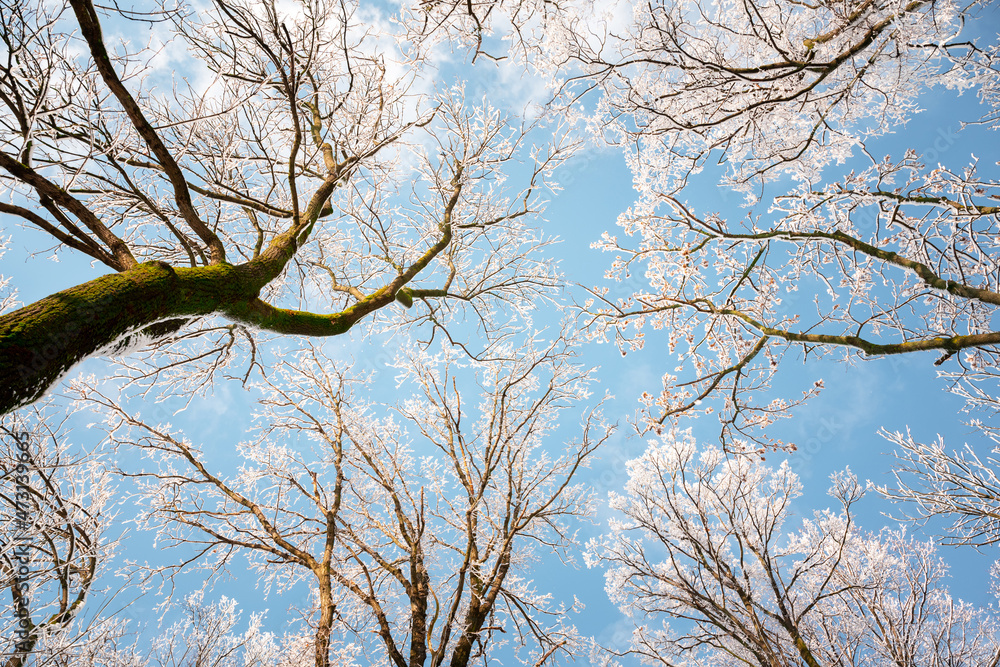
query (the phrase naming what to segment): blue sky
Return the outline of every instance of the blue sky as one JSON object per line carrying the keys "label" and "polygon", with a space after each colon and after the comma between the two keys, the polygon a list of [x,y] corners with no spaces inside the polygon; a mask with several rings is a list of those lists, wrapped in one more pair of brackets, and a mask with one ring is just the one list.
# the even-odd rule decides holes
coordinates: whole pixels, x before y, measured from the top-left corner
{"label": "blue sky", "polygon": [[[993,444],[963,424],[962,400],[946,392],[933,364],[938,355],[931,353],[845,364],[831,359],[803,363],[792,355],[786,358],[775,393],[793,395],[822,377],[826,389],[773,428],[770,435],[800,446],[790,461],[804,480],[805,490],[797,506],[802,515],[828,506],[825,494],[829,474],[848,466],[861,478],[884,484],[892,465],[889,444],[876,434],[880,427],[898,431],[909,427],[917,440],[930,440],[941,434],[949,446],[956,449],[967,443],[985,454]],[[589,247],[605,229],[615,232],[615,217],[634,201],[631,176],[620,156],[611,150],[591,146],[565,167],[560,180],[564,189],[553,198],[546,212],[545,230],[563,240],[550,251],[568,282],[600,287],[609,257]],[[627,424],[636,411],[639,392],[659,390],[664,356],[653,333],[649,333],[645,349],[623,358],[613,345],[589,344],[582,349],[583,362],[600,368],[598,394],[608,391],[615,397],[606,410],[609,420],[620,422],[619,432],[599,454],[582,479],[593,484],[599,498],[624,484],[624,461],[639,455],[646,444]],[[938,89],[920,99],[925,110],[902,128],[873,144],[872,153],[900,155],[907,148],[914,148],[926,158],[959,169],[975,151],[996,177],[992,152],[997,136],[980,127],[957,132],[961,120],[976,117],[978,104],[970,93],[962,97]],[[25,303],[104,273],[80,256],[65,252],[56,263],[44,252],[34,259],[27,256],[50,245],[46,236],[22,229],[12,219],[0,217],[1,236],[14,236],[14,244],[0,263],[0,274],[13,276],[21,301]],[[215,450],[219,466],[237,465],[231,446],[243,438],[253,398],[236,383],[218,385],[211,395],[197,399],[187,411],[170,420]],[[536,571],[537,579],[551,584],[555,595],[580,597],[588,606],[579,619],[580,630],[609,642],[621,628],[619,615],[605,599],[600,571],[569,570],[554,562]],[[995,551],[947,550],[941,552],[953,565],[952,591],[958,596],[980,604],[992,603],[985,584]],[[690,189],[685,197],[694,204],[742,215],[740,195],[730,194],[705,181]],[[324,343],[334,356],[351,354],[356,358],[379,358],[382,344],[364,340],[364,323],[348,336]],[[215,593],[235,596],[246,610],[280,609],[286,602],[280,595],[264,602],[243,580],[217,586]],[[888,506],[872,494],[862,505],[861,524],[870,531],[892,523],[882,515]],[[499,103],[505,90],[523,100],[523,88],[500,86],[487,60],[481,90]],[[376,365],[378,379],[372,386],[374,400],[393,400],[392,369]],[[156,558],[149,535],[134,533],[127,541],[130,558]],[[703,419],[682,421],[704,441],[716,440],[716,423]],[[582,540],[599,533],[607,511],[599,510],[596,524],[582,527]],[[80,366],[79,372],[106,373],[107,362],[93,359]],[[567,288],[566,303],[585,298],[579,287]],[[139,618],[152,605],[145,599],[130,610]],[[85,448],[93,431],[79,433],[78,443]],[[539,317],[538,324],[556,325],[558,318]],[[567,437],[578,422],[574,419],[566,421]],[[776,465],[783,455],[770,455],[767,460]],[[277,624],[281,615],[272,612],[270,620]],[[934,535],[930,526],[917,534]]]}

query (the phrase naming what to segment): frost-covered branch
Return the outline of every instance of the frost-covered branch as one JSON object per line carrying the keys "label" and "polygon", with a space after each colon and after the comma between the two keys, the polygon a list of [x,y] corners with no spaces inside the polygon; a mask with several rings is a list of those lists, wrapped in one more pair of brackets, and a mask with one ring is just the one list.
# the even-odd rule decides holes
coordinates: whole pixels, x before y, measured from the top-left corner
{"label": "frost-covered branch", "polygon": [[865,535],[855,524],[853,505],[863,496],[863,488],[849,472],[833,474],[830,494],[837,506],[792,523],[793,508],[802,486],[786,462],[774,470],[753,457],[728,455],[717,447],[698,448],[690,434],[673,432],[628,465],[629,478],[623,494],[611,494],[611,506],[617,513],[606,536],[589,544],[591,564],[606,567],[606,588],[611,597],[634,621],[636,629],[628,645],[608,647],[615,655],[634,656],[669,667],[720,665],[771,667],[778,665],[843,665],[853,667],[882,663],[932,667],[941,664],[968,666],[996,664],[1000,651],[997,641],[998,620],[992,612],[952,599],[942,585],[948,570],[930,543],[921,543],[893,529]]}
{"label": "frost-covered branch", "polygon": [[[474,362],[450,352],[439,358],[417,353],[399,361],[411,396],[394,407],[403,423],[358,395],[358,380],[312,345],[276,364],[263,384],[256,436],[238,447],[244,463],[236,474],[214,473],[203,450],[166,427],[149,423],[94,387],[77,384],[81,400],[107,415],[107,430],[115,446],[142,448],[156,462],[153,471],[120,470],[140,483],[144,523],[161,531],[165,545],[194,554],[173,565],[152,568],[143,576],[171,579],[184,568],[199,567],[215,572],[228,569],[235,558],[245,556],[266,585],[309,589],[313,607],[303,610],[312,627],[312,645],[317,665],[328,665],[333,651],[361,651],[395,665],[468,665],[510,642],[527,657],[574,653],[579,647],[575,630],[564,616],[571,608],[557,603],[528,575],[535,560],[552,554],[570,560],[576,520],[590,511],[585,489],[573,479],[608,433],[597,413],[584,414],[579,436],[554,449],[550,442],[563,414],[573,411],[588,394],[589,372],[573,363],[573,342],[560,339],[495,350],[502,361]],[[416,438],[408,436],[404,423],[416,430]]]}

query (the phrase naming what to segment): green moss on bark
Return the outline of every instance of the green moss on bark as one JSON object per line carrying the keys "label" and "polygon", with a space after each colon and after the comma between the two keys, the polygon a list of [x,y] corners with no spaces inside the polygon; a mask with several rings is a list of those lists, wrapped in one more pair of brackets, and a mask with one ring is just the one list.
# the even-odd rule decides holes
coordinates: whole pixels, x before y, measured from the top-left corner
{"label": "green moss on bark", "polygon": [[0,317],[0,411],[5,413],[35,400],[73,365],[114,343],[128,333],[168,319],[205,315],[223,310],[234,302],[255,299],[259,290],[237,267],[225,264],[189,269],[174,269],[163,262],[149,262],[122,273],[108,275],[54,294],[18,310]]}

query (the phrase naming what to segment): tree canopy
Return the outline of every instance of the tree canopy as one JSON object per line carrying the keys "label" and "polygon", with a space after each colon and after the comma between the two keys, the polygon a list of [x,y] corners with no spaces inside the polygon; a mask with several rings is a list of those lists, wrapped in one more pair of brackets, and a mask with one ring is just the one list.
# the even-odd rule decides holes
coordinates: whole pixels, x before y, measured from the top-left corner
{"label": "tree canopy", "polygon": [[[542,241],[522,220],[538,212],[547,177],[574,149],[558,129],[531,145],[531,123],[511,122],[488,102],[466,103],[460,87],[430,85],[418,72],[424,55],[417,38],[387,48],[358,15],[362,9],[339,3],[304,3],[289,13],[271,4],[221,2],[203,13],[184,6],[148,14],[121,10],[103,18],[161,25],[170,35],[160,48],[106,44],[99,11],[89,1],[68,4],[4,2],[6,58],[0,74],[3,132],[0,165],[5,194],[0,210],[49,234],[59,250],[80,252],[114,271],[0,316],[0,409],[5,412],[36,399],[72,365],[93,354],[190,333],[200,319],[216,313],[232,324],[208,334],[251,339],[256,331],[305,336],[334,336],[391,303],[421,304],[420,316],[446,326],[438,300],[467,302],[473,315],[489,320],[493,302],[531,302],[553,284],[553,277],[533,254]],[[183,79],[168,84],[156,70],[164,51],[179,52]],[[505,183],[511,162],[525,164],[511,187]],[[304,307],[317,300],[333,312],[311,312]]]}
{"label": "tree canopy", "polygon": [[[1,618],[4,666],[269,665],[465,665],[511,660],[539,666],[589,658],[599,663],[683,665],[1000,665],[997,616],[987,601],[963,602],[946,591],[947,566],[934,545],[894,524],[938,531],[944,543],[990,549],[999,541],[996,451],[1000,380],[1000,182],[989,138],[1000,117],[1000,46],[993,5],[935,0],[426,1],[386,5],[358,0],[179,0],[135,7],[82,0],[0,0],[0,252],[26,263],[0,282],[0,587],[11,599]],[[822,397],[826,384],[813,369],[821,356],[858,368],[882,356],[926,361],[926,382],[949,390],[979,441],[962,449],[887,425],[880,442],[895,452],[872,491],[850,471],[832,470],[831,509],[805,510],[800,468],[819,465],[779,428]],[[575,624],[586,605],[563,585],[580,558],[601,572],[628,638],[608,643]],[[594,197],[623,202],[616,219],[564,204],[563,186],[585,174]],[[274,619],[213,588],[227,575],[256,585],[246,596],[281,601]],[[92,263],[88,276],[44,268],[66,257]],[[37,296],[30,282],[46,272],[60,279],[58,291]],[[127,543],[128,530],[156,538],[146,552]],[[610,396],[596,382],[614,378],[628,395]],[[913,132],[926,106],[940,126]],[[131,621],[123,608],[137,599],[152,605]],[[628,172],[631,190],[612,187],[618,168]],[[869,519],[875,495],[889,519]]]}

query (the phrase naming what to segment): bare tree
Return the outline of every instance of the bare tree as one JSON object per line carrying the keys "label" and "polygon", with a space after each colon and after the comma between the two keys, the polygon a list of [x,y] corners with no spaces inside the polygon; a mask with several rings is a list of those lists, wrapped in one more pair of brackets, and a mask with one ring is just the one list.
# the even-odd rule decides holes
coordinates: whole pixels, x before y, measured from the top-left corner
{"label": "bare tree", "polygon": [[855,524],[851,509],[864,493],[850,472],[834,474],[830,494],[839,507],[817,513],[796,529],[789,528],[793,502],[800,493],[800,482],[785,462],[774,470],[748,456],[731,457],[715,446],[699,450],[689,434],[672,434],[629,464],[629,476],[624,495],[611,494],[611,506],[620,513],[604,538],[590,543],[590,563],[605,565],[608,595],[634,620],[637,628],[628,647],[610,647],[619,655],[637,655],[655,665],[752,665],[756,667],[884,664],[918,666],[1000,664],[1000,645],[997,640],[998,619],[992,612],[952,599],[942,584],[948,570],[930,543],[919,543],[898,530],[864,535]]}
{"label": "bare tree", "polygon": [[[821,380],[797,397],[772,398],[767,391],[783,357],[791,351],[814,357],[833,352],[849,360],[892,354],[932,352],[959,392],[974,393],[996,363],[1000,334],[992,320],[999,305],[996,180],[979,169],[978,158],[959,168],[924,163],[914,149],[898,157],[876,157],[878,135],[908,118],[922,91],[933,85],[974,87],[986,101],[996,100],[995,44],[983,48],[957,37],[964,22],[975,22],[974,8],[936,2],[851,2],[839,5],[770,2],[650,5],[590,49],[582,42],[576,57],[586,68],[579,81],[600,83],[605,96],[602,118],[613,140],[627,146],[639,201],[619,218],[623,237],[608,233],[595,245],[614,254],[608,290],[595,290],[584,307],[593,336],[616,340],[623,353],[644,346],[647,330],[663,330],[664,345],[679,362],[664,369],[662,392],[651,389],[642,397],[650,411],[647,426],[658,428],[683,412],[716,412],[721,420],[723,445],[736,449],[778,446],[762,430],[823,387]],[[686,201],[684,188],[711,159],[727,164],[722,181],[746,191],[752,208],[746,215],[717,212],[706,203]],[[860,166],[838,178],[829,176],[830,164],[853,156]],[[788,173],[798,182],[789,190],[767,182]],[[988,107],[974,122],[993,123]],[[815,296],[790,307],[788,301],[803,294]]]}
{"label": "bare tree", "polygon": [[[562,338],[549,345],[504,349],[506,360],[478,363],[416,355],[400,366],[415,394],[397,405],[397,413],[420,434],[414,441],[391,415],[381,416],[352,391],[355,381],[313,347],[279,364],[263,386],[258,437],[238,448],[245,462],[234,476],[213,472],[200,449],[162,426],[145,422],[93,388],[78,385],[83,399],[107,412],[109,433],[116,444],[145,449],[158,464],[154,472],[123,472],[142,481],[145,521],[163,531],[164,539],[182,551],[195,550],[181,559],[215,572],[225,570],[235,558],[246,557],[267,588],[306,586],[313,601],[302,613],[310,625],[316,667],[331,664],[331,650],[347,655],[361,650],[370,659],[400,666],[471,664],[508,642],[528,652],[522,658],[538,665],[577,648],[576,632],[565,616],[570,609],[557,603],[527,575],[534,560],[553,553],[569,559],[574,537],[572,522],[590,511],[586,491],[572,479],[608,433],[593,412],[584,417],[582,436],[552,451],[545,443],[558,426],[558,418],[587,395],[588,373],[572,363],[572,343]],[[147,573],[171,578],[182,564]],[[471,378],[480,391],[474,399],[463,387]]]}
{"label": "bare tree", "polygon": [[[204,591],[196,591],[184,596],[170,611],[181,614],[177,621],[167,623],[161,617],[158,628],[155,619],[148,619],[137,628],[135,622],[119,618],[104,619],[89,627],[72,650],[52,655],[35,652],[32,664],[66,667],[303,667],[312,663],[311,648],[306,637],[299,635],[279,636],[263,629],[264,614],[251,614],[242,631],[243,619],[236,600],[223,596],[215,602],[206,601]],[[352,667],[357,664],[347,656],[337,656],[337,664]],[[142,629],[154,631],[152,637],[142,634]]]}
{"label": "bare tree", "polygon": [[573,63],[579,72],[565,84],[570,101],[594,88],[603,94],[601,111],[609,139],[630,146],[628,159],[636,174],[636,184],[644,193],[675,193],[695,171],[712,161],[725,163],[730,183],[751,186],[784,171],[815,175],[821,166],[844,160],[859,143],[890,130],[911,116],[915,98],[930,85],[968,85],[963,75],[994,81],[988,70],[991,54],[958,37],[965,21],[975,20],[976,4],[963,5],[945,0],[853,0],[837,4],[770,0],[706,2],[682,0],[635,5],[630,14],[601,10],[592,2],[566,3],[560,33],[550,40],[552,64]]}
{"label": "bare tree", "polygon": [[98,587],[97,580],[115,546],[104,534],[111,519],[106,507],[113,491],[110,478],[94,457],[72,454],[63,424],[44,408],[5,416],[0,425],[0,585],[9,599],[0,618],[0,653],[5,667],[22,667],[34,656],[32,664],[41,665],[74,655],[81,645],[107,630],[85,607],[86,598]]}
{"label": "bare tree", "polygon": [[[0,182],[5,196],[0,211],[51,235],[57,249],[83,253],[113,272],[0,317],[0,411],[33,401],[68,368],[87,356],[165,338],[182,347],[194,337],[213,341],[187,354],[211,369],[227,362],[238,342],[252,342],[253,330],[308,336],[343,334],[361,319],[395,302],[427,304],[438,326],[444,324],[431,301],[453,298],[486,311],[489,298],[533,299],[552,284],[550,272],[530,255],[540,242],[525,222],[539,210],[539,190],[573,145],[558,139],[547,148],[527,146],[531,126],[509,127],[496,109],[466,107],[461,89],[434,90],[420,76],[423,54],[416,46],[408,55],[385,32],[367,27],[354,4],[307,0],[290,4],[219,0],[203,11],[181,7],[147,14],[98,8],[89,0],[55,3],[3,1],[0,37],[6,45],[0,68]],[[141,27],[162,44],[144,49],[110,43],[101,22],[112,19],[134,34]],[[158,70],[164,58],[178,58],[191,83],[164,85]],[[508,165],[527,162],[523,189],[504,186]],[[193,324],[209,314],[220,314],[228,323]],[[334,309],[326,314],[307,310],[317,300]],[[163,365],[175,365],[182,353],[175,345]]]}
{"label": "bare tree", "polygon": [[[667,373],[662,394],[645,396],[659,424],[687,410],[718,410],[727,446],[740,438],[766,444],[760,432],[799,400],[782,398],[756,403],[751,394],[764,394],[783,356],[798,349],[813,355],[841,352],[848,358],[936,351],[935,364],[949,370],[956,389],[982,390],[981,382],[995,365],[1000,334],[990,323],[1000,301],[996,207],[980,203],[996,191],[996,183],[978,178],[974,164],[958,175],[939,168],[928,174],[913,154],[898,162],[874,161],[868,169],[826,186],[809,183],[775,202],[776,219],[768,224],[757,218],[733,222],[713,213],[703,214],[674,197],[669,208],[629,223],[640,240],[633,249],[608,236],[601,245],[620,254],[612,272],[619,279],[646,271],[651,284],[615,303],[605,299],[592,306],[594,331],[616,336],[623,350],[643,346],[643,327],[666,330],[669,351],[681,359],[677,371],[693,372],[691,377]],[[796,293],[814,293],[813,308],[789,308],[782,303]],[[823,386],[819,381],[803,395],[806,399]],[[714,395],[722,397],[718,403],[705,401]]]}
{"label": "bare tree", "polygon": [[308,664],[308,653],[297,649],[292,640],[283,642],[272,634],[261,630],[262,618],[260,614],[251,615],[246,631],[240,632],[237,626],[241,617],[236,600],[224,597],[213,603],[205,602],[203,591],[196,591],[186,596],[178,605],[183,615],[181,619],[165,628],[151,643],[147,653],[142,658],[143,664],[165,667],[188,665],[211,667],[255,667]]}
{"label": "bare tree", "polygon": [[962,451],[947,451],[942,437],[932,443],[916,442],[909,433],[883,431],[882,435],[898,448],[893,473],[897,483],[893,486],[883,486],[879,490],[884,495],[900,503],[899,508],[906,518],[921,523],[935,517],[943,519],[949,526],[943,542],[955,545],[987,546],[1000,542],[1000,479],[997,474],[1000,464],[995,456],[980,457],[968,444]]}

